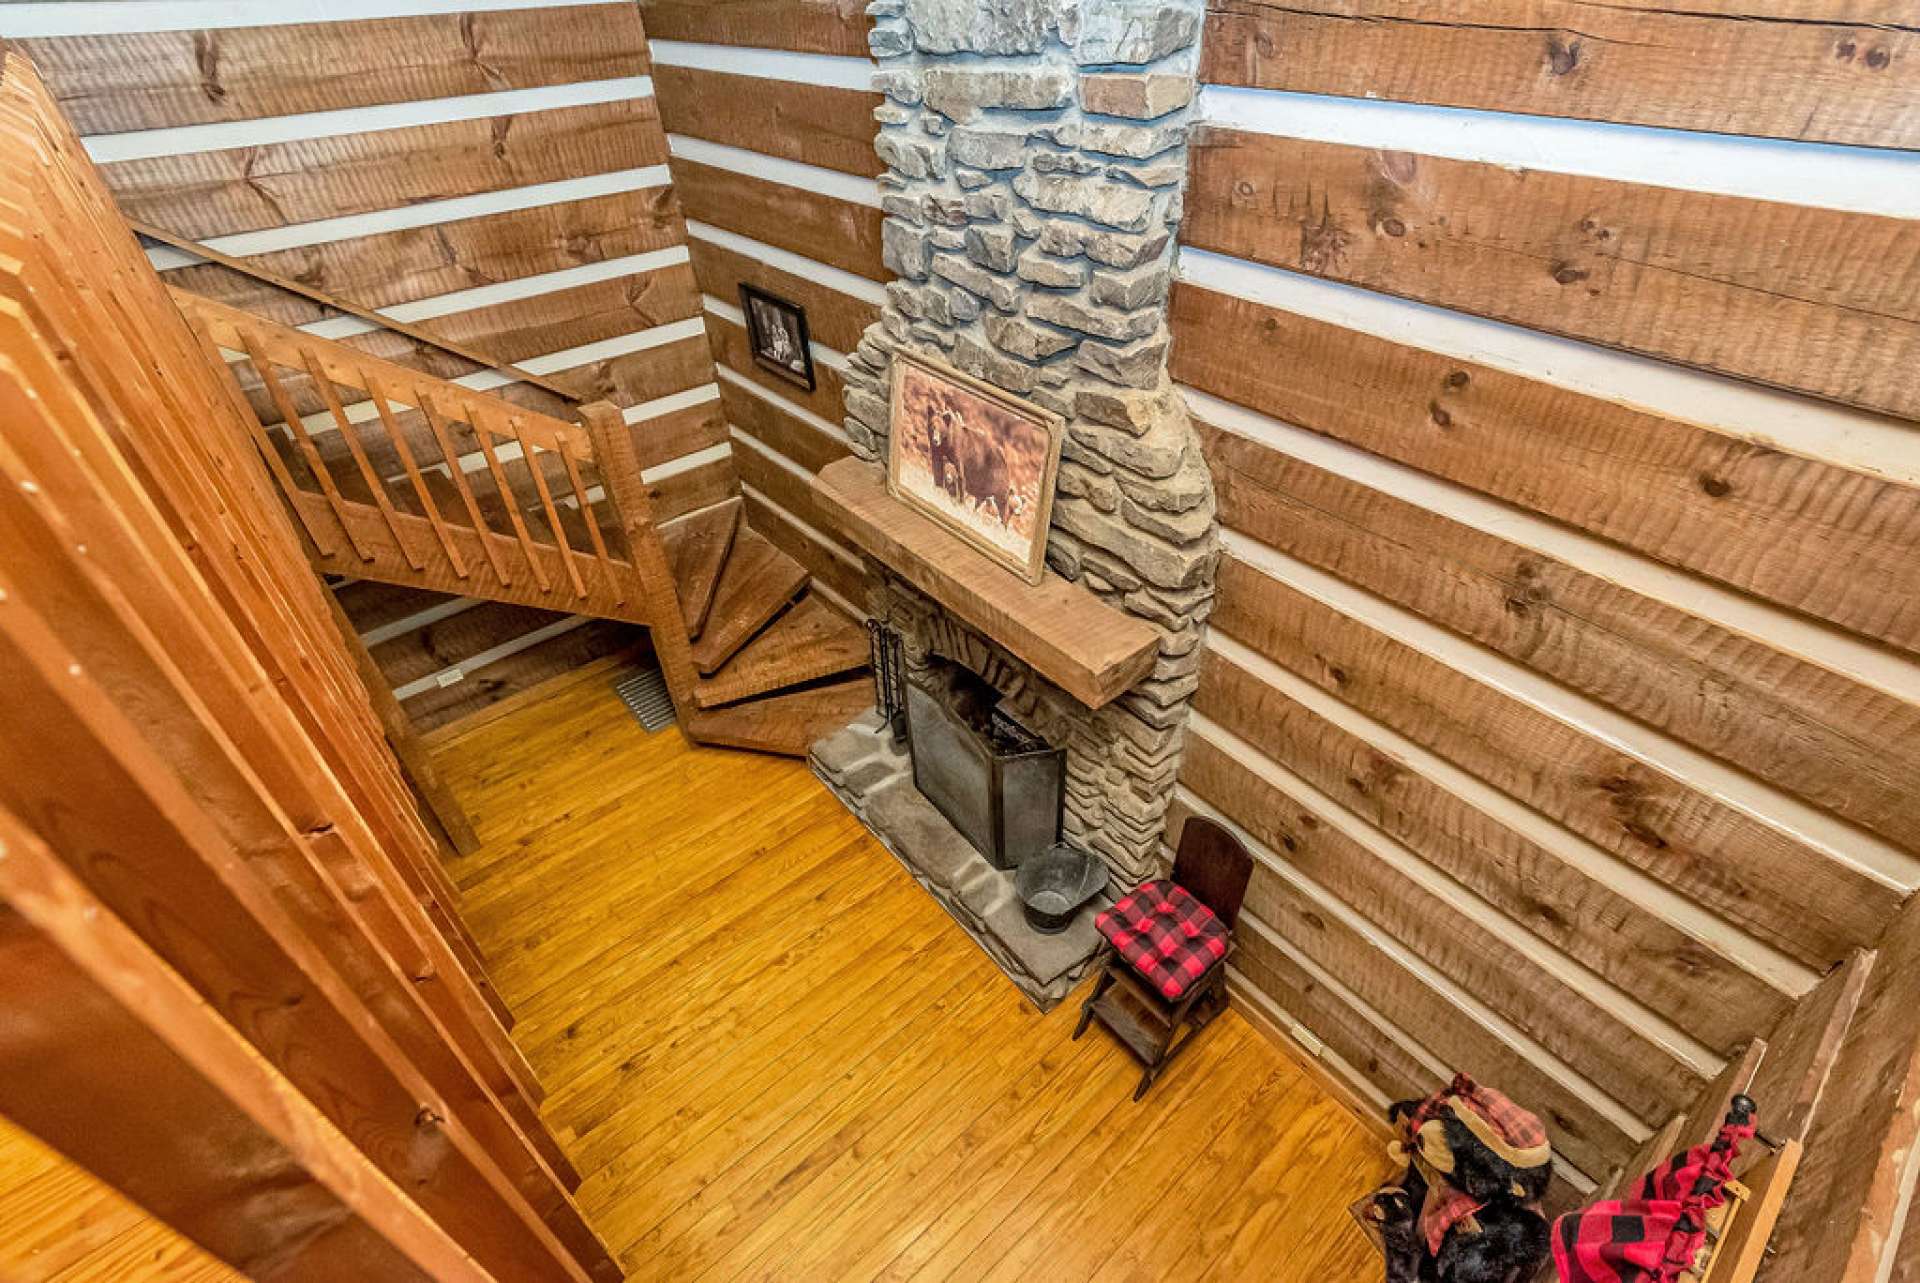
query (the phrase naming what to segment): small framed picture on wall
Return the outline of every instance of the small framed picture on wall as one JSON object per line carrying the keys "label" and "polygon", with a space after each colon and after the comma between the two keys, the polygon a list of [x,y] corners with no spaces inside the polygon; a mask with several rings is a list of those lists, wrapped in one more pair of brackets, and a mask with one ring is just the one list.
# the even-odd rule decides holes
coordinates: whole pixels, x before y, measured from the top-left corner
{"label": "small framed picture on wall", "polygon": [[742,282],[739,291],[752,353],[756,363],[771,373],[811,391],[815,390],[815,374],[805,312],[800,306]]}

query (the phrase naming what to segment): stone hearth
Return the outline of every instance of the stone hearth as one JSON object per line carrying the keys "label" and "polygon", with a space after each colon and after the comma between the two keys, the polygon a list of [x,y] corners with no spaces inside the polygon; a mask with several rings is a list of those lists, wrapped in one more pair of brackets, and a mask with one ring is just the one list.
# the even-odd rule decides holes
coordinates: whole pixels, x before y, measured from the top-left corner
{"label": "stone hearth", "polygon": [[913,786],[911,762],[904,748],[896,748],[876,713],[815,744],[809,762],[815,772],[948,911],[1041,1011],[1050,1010],[1078,984],[1099,942],[1092,916],[1111,899],[1103,897],[1083,910],[1065,932],[1049,936],[1030,927],[1014,890],[1012,873],[994,868]]}

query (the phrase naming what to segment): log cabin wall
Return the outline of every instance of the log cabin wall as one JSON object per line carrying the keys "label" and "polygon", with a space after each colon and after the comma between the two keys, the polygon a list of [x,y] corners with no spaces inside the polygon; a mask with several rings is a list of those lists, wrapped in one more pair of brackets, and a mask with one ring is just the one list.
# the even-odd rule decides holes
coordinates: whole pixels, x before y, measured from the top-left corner
{"label": "log cabin wall", "polygon": [[[126,216],[521,367],[579,398],[619,404],[633,428],[662,519],[717,501],[738,488],[732,470],[639,13],[631,3],[369,0],[341,4],[146,0],[130,4],[19,3],[0,6],[0,35],[18,37],[81,134]],[[344,585],[340,597],[414,720],[425,727],[470,712],[542,678],[642,640],[641,630],[616,622],[369,584]],[[149,254],[170,283],[569,418],[566,399],[168,247]]]}
{"label": "log cabin wall", "polygon": [[1237,825],[1260,854],[1239,956],[1241,992],[1375,1102],[1414,1095],[1456,1068],[1469,1070],[1545,1110],[1573,1186],[1604,1176],[1855,945],[1873,945],[1920,876],[1920,247],[1920,41],[1908,9],[1849,0],[1686,6],[1371,0],[1215,0],[1209,19],[1174,310],[1173,367],[1204,433],[1229,549],[1183,774],[1183,803]]}
{"label": "log cabin wall", "polygon": [[[867,327],[877,320],[891,272],[881,264],[879,192],[873,180],[884,168],[874,153],[874,110],[883,100],[872,89],[864,4],[856,0],[792,0],[786,3],[643,1],[641,8],[651,37],[654,81],[671,155],[669,163],[686,215],[692,263],[701,293],[720,397],[751,524],[808,568],[816,582],[858,615],[866,613],[858,559],[815,508],[806,483],[819,468],[850,453],[843,421],[842,368]],[[738,288],[744,281],[806,308],[816,373],[813,392],[769,375],[751,360]]]}
{"label": "log cabin wall", "polygon": [[[1574,1187],[1611,1170],[1853,945],[1873,942],[1920,876],[1909,776],[1919,685],[1910,612],[1918,439],[1896,392],[1913,245],[1908,36],[1857,10],[1793,27],[1647,11],[1541,30],[1414,5],[1222,6],[1203,44],[1204,96],[1176,299],[1175,371],[1203,428],[1232,543],[1182,798],[1252,837],[1264,857],[1241,983],[1251,1003],[1299,1032],[1375,1100],[1411,1094],[1458,1065],[1511,1085],[1553,1115]],[[862,599],[850,555],[809,503],[804,477],[846,452],[838,365],[883,303],[865,18],[854,3],[688,4],[646,4],[658,90],[737,464],[753,520],[853,603]],[[821,387],[807,395],[752,365],[737,302],[743,280],[807,306]]]}

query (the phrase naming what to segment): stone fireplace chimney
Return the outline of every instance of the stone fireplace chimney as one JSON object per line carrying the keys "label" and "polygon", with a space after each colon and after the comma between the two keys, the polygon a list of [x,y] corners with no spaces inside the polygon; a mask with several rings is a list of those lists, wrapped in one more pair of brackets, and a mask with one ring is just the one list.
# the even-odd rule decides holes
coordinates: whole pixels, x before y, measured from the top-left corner
{"label": "stone fireplace chimney", "polygon": [[1161,642],[1152,674],[1097,711],[1081,703],[884,568],[869,608],[904,637],[909,668],[943,655],[988,678],[1033,728],[1067,750],[1065,836],[1105,858],[1116,884],[1127,887],[1152,874],[1211,607],[1218,546],[1211,483],[1181,399],[1168,382],[1166,308],[1181,201],[1203,5],[1196,0],[873,0],[871,49],[880,62],[877,152],[890,169],[882,178],[885,262],[896,273],[882,317],[849,358],[846,429],[863,458],[885,460],[890,360],[900,349],[927,353],[1066,416],[1068,427],[1046,555],[1050,569],[1156,628]]}

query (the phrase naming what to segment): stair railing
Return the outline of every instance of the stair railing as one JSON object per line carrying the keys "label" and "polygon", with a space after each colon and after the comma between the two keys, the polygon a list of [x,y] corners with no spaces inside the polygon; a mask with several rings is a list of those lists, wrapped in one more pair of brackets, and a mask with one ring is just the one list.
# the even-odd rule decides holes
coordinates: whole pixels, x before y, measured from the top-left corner
{"label": "stair railing", "polygon": [[[594,431],[176,288],[172,299],[251,408],[257,445],[311,545],[315,568],[338,574],[651,624],[660,605],[653,556],[636,547],[635,528],[657,551],[645,485],[636,468],[606,467],[601,447],[626,433],[618,410],[604,403],[579,409]],[[610,545],[595,514],[609,504],[619,541]]]}

